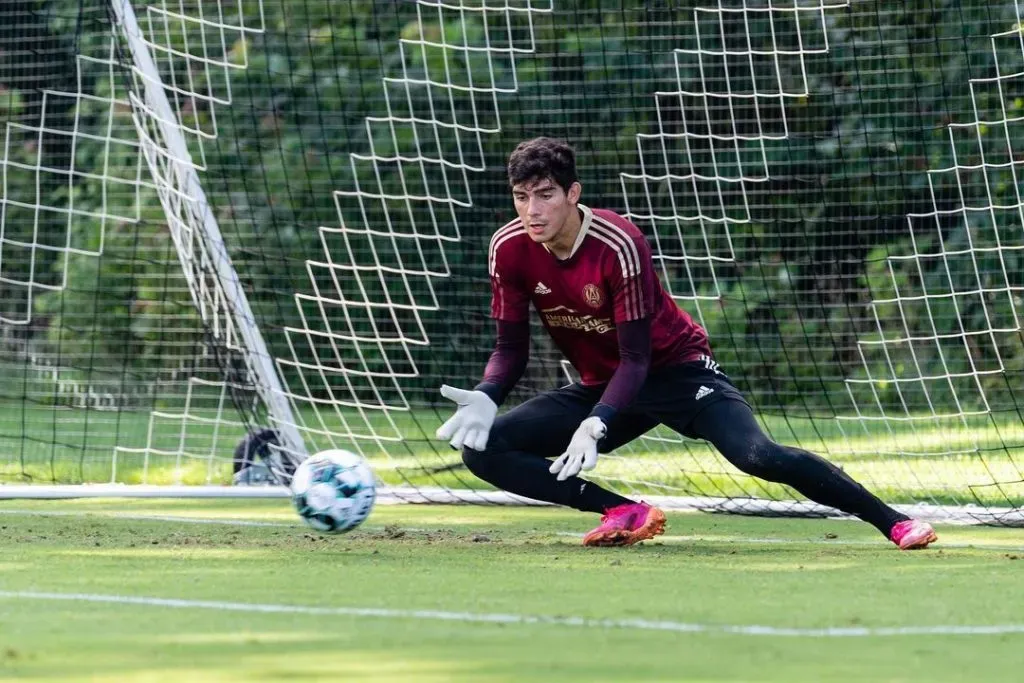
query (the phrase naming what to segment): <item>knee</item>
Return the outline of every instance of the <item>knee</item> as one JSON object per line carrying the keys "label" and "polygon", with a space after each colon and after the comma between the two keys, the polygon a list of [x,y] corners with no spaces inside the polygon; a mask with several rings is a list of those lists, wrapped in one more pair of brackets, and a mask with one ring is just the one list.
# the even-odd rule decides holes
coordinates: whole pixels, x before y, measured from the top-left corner
{"label": "knee", "polygon": [[462,460],[469,471],[478,477],[486,481],[490,481],[489,473],[501,462],[503,450],[503,442],[498,433],[492,431],[489,437],[487,447],[481,452],[468,447],[462,449]]}
{"label": "knee", "polygon": [[483,479],[487,479],[484,475],[487,468],[488,455],[486,451],[477,451],[467,447],[462,450],[462,459],[467,469],[475,475]]}

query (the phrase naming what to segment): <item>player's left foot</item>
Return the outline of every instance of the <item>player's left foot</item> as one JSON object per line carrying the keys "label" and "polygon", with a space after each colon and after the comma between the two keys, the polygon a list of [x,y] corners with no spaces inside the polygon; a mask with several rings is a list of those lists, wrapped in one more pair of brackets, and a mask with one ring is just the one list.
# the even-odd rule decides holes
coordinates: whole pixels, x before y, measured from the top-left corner
{"label": "player's left foot", "polygon": [[895,524],[890,532],[890,539],[902,550],[925,549],[929,544],[939,540],[930,523],[913,519],[908,519]]}
{"label": "player's left foot", "polygon": [[602,517],[602,524],[584,536],[583,546],[620,546],[631,545],[664,533],[666,518],[661,510],[641,502],[624,504],[608,509]]}

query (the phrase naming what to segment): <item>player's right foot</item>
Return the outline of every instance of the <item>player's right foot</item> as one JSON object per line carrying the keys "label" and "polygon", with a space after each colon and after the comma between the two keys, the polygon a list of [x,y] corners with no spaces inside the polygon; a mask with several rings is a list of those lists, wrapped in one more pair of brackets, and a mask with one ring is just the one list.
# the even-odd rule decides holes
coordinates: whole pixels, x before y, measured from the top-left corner
{"label": "player's right foot", "polygon": [[909,519],[895,524],[890,532],[890,539],[902,550],[925,549],[929,544],[937,541],[938,537],[930,524],[921,520]]}
{"label": "player's right foot", "polygon": [[631,545],[640,541],[647,540],[663,533],[666,520],[665,514],[659,509],[641,502],[624,504],[608,509],[601,519],[602,523],[583,537],[583,546],[618,546]]}

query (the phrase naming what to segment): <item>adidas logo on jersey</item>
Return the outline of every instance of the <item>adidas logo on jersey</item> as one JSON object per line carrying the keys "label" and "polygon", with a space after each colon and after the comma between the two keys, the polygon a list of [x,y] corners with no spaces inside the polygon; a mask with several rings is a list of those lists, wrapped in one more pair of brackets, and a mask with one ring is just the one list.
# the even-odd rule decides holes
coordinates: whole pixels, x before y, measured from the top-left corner
{"label": "adidas logo on jersey", "polygon": [[549,294],[553,291],[542,282],[538,282],[534,290],[534,293],[540,295],[545,295]]}
{"label": "adidas logo on jersey", "polygon": [[713,393],[714,389],[701,385],[695,396],[695,400],[699,400]]}

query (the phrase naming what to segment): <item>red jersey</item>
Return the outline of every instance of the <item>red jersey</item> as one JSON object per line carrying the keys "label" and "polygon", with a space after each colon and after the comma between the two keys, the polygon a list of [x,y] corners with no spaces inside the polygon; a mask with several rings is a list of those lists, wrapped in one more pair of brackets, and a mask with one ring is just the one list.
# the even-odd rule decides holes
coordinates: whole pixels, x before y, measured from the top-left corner
{"label": "red jersey", "polygon": [[582,214],[582,225],[570,256],[562,261],[531,239],[518,218],[495,232],[489,248],[489,270],[492,288],[492,318],[514,322],[528,320],[530,302],[535,307],[545,328],[565,356],[580,373],[583,384],[591,385],[607,383],[620,363],[616,324],[646,318],[651,320],[651,370],[711,355],[705,330],[678,306],[662,286],[654,270],[650,248],[641,230],[614,212],[577,205]]}

